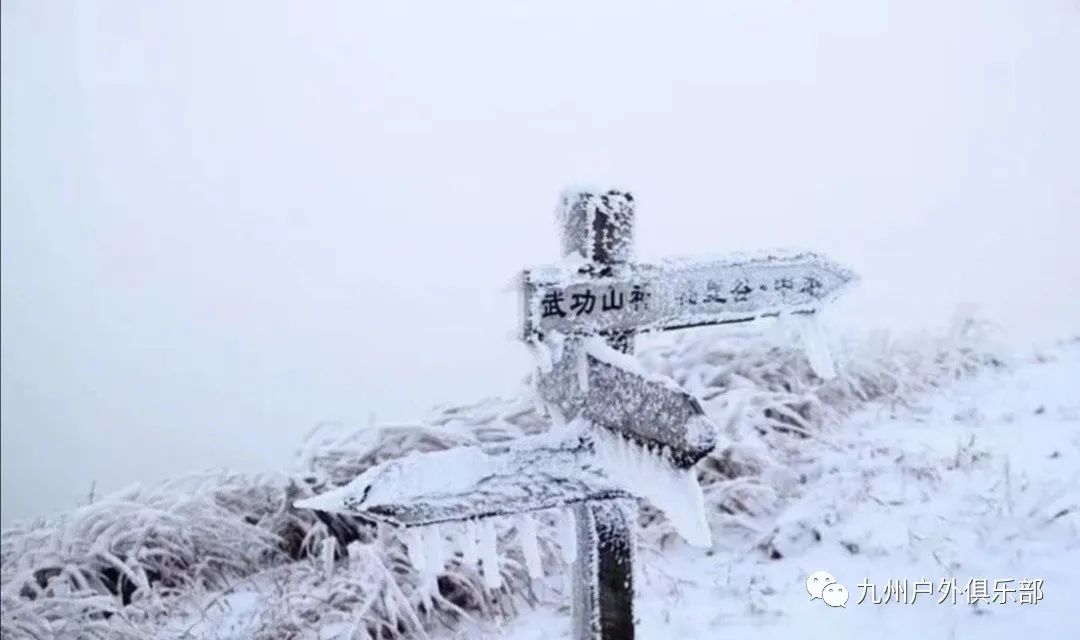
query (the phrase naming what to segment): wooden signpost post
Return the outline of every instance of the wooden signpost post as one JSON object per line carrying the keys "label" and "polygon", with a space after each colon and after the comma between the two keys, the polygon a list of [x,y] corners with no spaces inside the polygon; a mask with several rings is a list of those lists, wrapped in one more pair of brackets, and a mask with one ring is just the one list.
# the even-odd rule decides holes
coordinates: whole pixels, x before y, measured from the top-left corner
{"label": "wooden signpost post", "polygon": [[[537,353],[536,394],[554,422],[568,426],[499,447],[467,447],[411,456],[377,465],[346,486],[297,503],[298,507],[358,515],[402,527],[436,527],[436,547],[441,548],[440,523],[490,522],[480,536],[482,568],[490,586],[498,585],[492,518],[556,508],[573,509],[575,525],[572,609],[573,640],[632,640],[634,636],[634,498],[645,498],[664,511],[687,542],[708,547],[710,537],[693,465],[715,448],[716,433],[698,401],[673,381],[641,370],[632,356],[635,335],[642,331],[669,330],[747,321],[784,314],[809,317],[856,280],[849,271],[811,253],[774,253],[745,258],[670,261],[655,265],[635,264],[632,255],[635,203],[629,192],[568,192],[561,205],[562,261],[558,266],[526,270],[522,278],[522,337]],[[825,377],[831,372],[831,363],[815,344],[811,361]],[[538,570],[534,544],[522,539],[531,573]],[[476,531],[468,528],[466,548],[477,543]]]}

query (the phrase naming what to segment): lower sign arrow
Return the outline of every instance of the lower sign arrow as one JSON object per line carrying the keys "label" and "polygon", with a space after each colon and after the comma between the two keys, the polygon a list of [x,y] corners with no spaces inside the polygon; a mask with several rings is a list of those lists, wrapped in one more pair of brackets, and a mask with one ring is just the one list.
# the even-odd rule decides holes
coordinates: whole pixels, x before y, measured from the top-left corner
{"label": "lower sign arrow", "polygon": [[476,447],[470,446],[407,456],[374,466],[343,487],[297,502],[296,507],[356,515],[397,526],[409,527],[509,515],[563,506],[579,502],[627,497],[605,475],[595,458],[592,443],[581,437],[583,431],[575,430],[517,439],[512,446]]}
{"label": "lower sign arrow", "polygon": [[526,513],[581,503],[635,497],[647,499],[666,514],[679,533],[691,544],[708,547],[712,540],[705,518],[702,493],[693,469],[676,469],[668,459],[581,419],[546,434],[514,440],[513,444],[491,447],[460,447],[443,451],[411,455],[374,466],[343,487],[294,503],[296,507],[353,515],[396,526],[413,527]]}

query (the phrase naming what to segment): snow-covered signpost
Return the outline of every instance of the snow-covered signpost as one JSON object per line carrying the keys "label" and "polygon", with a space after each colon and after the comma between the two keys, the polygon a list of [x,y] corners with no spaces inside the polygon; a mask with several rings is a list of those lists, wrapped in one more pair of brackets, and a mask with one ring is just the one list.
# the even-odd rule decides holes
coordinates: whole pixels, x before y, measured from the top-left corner
{"label": "snow-covered signpost", "polygon": [[[522,278],[523,339],[537,350],[540,363],[535,389],[548,412],[560,423],[583,419],[592,426],[593,446],[607,473],[619,487],[660,507],[689,543],[708,547],[711,539],[693,466],[715,447],[715,430],[696,399],[669,379],[645,373],[631,356],[637,332],[678,329],[745,321],[788,314],[810,317],[855,278],[852,273],[814,254],[783,252],[752,257],[670,261],[656,265],[633,263],[635,201],[630,193],[611,190],[566,192],[559,208],[563,259],[561,265],[525,271]],[[579,553],[575,564],[574,637],[580,640],[620,640],[633,637],[633,538],[629,513],[608,502],[591,501],[576,505]],[[822,376],[832,376],[832,366],[814,318],[802,321],[808,357]]]}
{"label": "snow-covered signpost", "polygon": [[443,534],[450,529],[464,560],[479,559],[486,584],[500,586],[494,518],[515,515],[526,565],[531,576],[542,574],[535,522],[528,514],[550,509],[572,510],[573,522],[560,528],[564,557],[573,561],[572,632],[575,640],[630,640],[634,638],[634,498],[645,498],[664,512],[679,533],[691,544],[708,547],[712,541],[694,466],[716,446],[716,431],[696,399],[671,379],[644,372],[632,355],[636,333],[748,321],[785,314],[800,318],[808,359],[822,377],[832,376],[832,364],[816,323],[816,312],[854,280],[854,274],[812,253],[772,253],[752,257],[637,264],[631,261],[635,204],[631,193],[612,191],[567,193],[560,204],[563,260],[558,266],[524,271],[521,282],[523,313],[522,337],[537,355],[536,392],[543,409],[556,424],[548,433],[497,446],[459,448],[407,457],[374,466],[344,487],[296,503],[298,507],[353,514],[409,529],[409,556],[420,572],[437,572],[449,556]]}
{"label": "snow-covered signpost", "polygon": [[[563,261],[559,267],[526,271],[522,278],[524,338],[539,355],[540,367],[535,377],[537,395],[550,415],[561,424],[582,418],[590,424],[595,449],[609,475],[630,492],[645,495],[661,506],[688,540],[707,546],[709,534],[696,477],[689,468],[715,447],[715,431],[696,399],[671,381],[645,375],[630,355],[641,316],[649,311],[651,291],[626,277],[631,270],[635,204],[630,193],[611,191],[604,193],[571,192],[564,195],[560,210]],[[634,637],[633,511],[617,501],[589,501],[574,506],[578,552],[573,571],[572,627],[574,640],[620,640]]]}

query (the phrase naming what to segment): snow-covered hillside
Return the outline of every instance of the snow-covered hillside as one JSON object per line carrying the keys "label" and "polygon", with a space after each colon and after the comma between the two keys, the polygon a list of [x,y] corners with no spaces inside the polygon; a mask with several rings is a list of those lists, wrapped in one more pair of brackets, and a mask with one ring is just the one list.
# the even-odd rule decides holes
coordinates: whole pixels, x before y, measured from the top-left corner
{"label": "snow-covered hillside", "polygon": [[[641,637],[707,640],[720,637],[774,639],[808,637],[810,628],[829,638],[1066,638],[1078,630],[1074,599],[1080,589],[1080,344],[1076,342],[1009,371],[987,371],[942,390],[913,397],[909,406],[876,402],[804,444],[802,458],[792,470],[801,480],[785,507],[772,517],[753,520],[738,514],[713,513],[714,530],[719,532],[712,551],[704,553],[675,542],[669,549],[654,547],[641,554],[646,587],[639,599]],[[567,638],[567,616],[549,604],[496,631],[469,630],[456,636],[540,640]],[[846,608],[833,608],[809,597],[805,585],[808,574],[827,569],[851,592]],[[969,592],[986,578],[989,600]],[[888,590],[890,582],[904,584],[902,597]],[[930,582],[915,595],[915,582]]]}
{"label": "snow-covered hillside", "polygon": [[[848,337],[837,348],[838,379],[824,383],[784,337],[706,331],[654,345],[640,353],[643,367],[669,375],[698,397],[722,431],[720,447],[698,465],[714,541],[710,552],[688,548],[655,509],[643,508],[639,536],[639,627],[643,638],[802,637],[813,627],[833,638],[866,637],[993,638],[1030,630],[1059,638],[1080,580],[1069,571],[1080,564],[1080,341],[1061,344],[1036,357],[1004,358],[988,349],[975,324],[964,321],[939,338]],[[521,550],[514,520],[498,523],[500,586],[493,590],[474,564],[455,554],[441,573],[415,571],[409,561],[405,535],[291,508],[292,500],[347,482],[374,463],[408,453],[511,439],[547,429],[526,396],[442,409],[424,424],[376,429],[320,428],[306,441],[294,471],[257,476],[201,474],[156,486],[131,488],[46,521],[20,524],[3,532],[3,635],[9,638],[503,638],[531,640],[566,637],[569,626],[566,575],[554,513],[540,521],[539,550],[546,579],[531,580],[526,566],[536,559]],[[1042,579],[1040,603],[968,604],[967,580],[1005,580],[1015,589]],[[851,593],[846,607],[834,609],[806,594],[806,576],[819,569],[831,572]],[[909,600],[916,581],[930,581],[933,595],[922,592],[915,604],[857,602],[871,583],[880,599],[890,581],[906,581]],[[937,604],[942,584],[957,579],[957,604]]]}

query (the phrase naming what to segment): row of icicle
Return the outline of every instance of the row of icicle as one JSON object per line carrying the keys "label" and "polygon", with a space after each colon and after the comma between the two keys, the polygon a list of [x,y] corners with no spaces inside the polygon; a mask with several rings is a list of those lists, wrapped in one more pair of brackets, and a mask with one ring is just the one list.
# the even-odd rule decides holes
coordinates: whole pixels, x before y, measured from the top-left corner
{"label": "row of icicle", "polygon": [[[467,564],[479,565],[486,588],[497,589],[502,585],[497,547],[497,517],[474,520],[457,523],[443,523],[410,528],[405,531],[405,540],[409,562],[423,576],[430,577],[438,574],[454,556],[457,552],[461,552],[461,561]],[[543,577],[543,571],[538,536],[538,524],[533,516],[527,513],[515,516],[516,532],[529,576],[534,579]],[[557,540],[565,563],[573,562],[577,553],[574,515],[570,509],[564,509],[559,516]]]}

